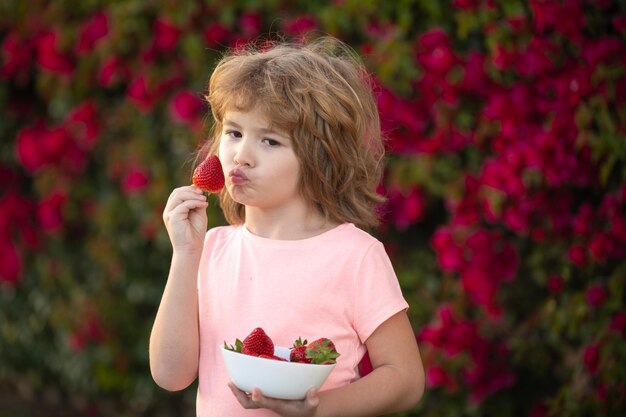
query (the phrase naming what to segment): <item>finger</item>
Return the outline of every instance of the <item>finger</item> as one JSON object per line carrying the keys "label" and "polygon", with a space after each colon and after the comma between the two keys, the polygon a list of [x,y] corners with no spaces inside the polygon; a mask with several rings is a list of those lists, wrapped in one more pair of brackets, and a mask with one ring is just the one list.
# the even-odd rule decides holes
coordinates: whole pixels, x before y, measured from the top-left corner
{"label": "finger", "polygon": [[184,201],[189,200],[193,200],[206,201],[207,197],[202,192],[198,192],[193,189],[189,187],[185,187],[174,190],[171,194],[166,204],[166,209],[171,209]]}
{"label": "finger", "polygon": [[185,193],[190,194],[200,195],[204,195],[203,191],[197,187],[196,187],[192,185],[190,186],[184,186],[176,188],[172,191],[172,195],[185,194]]}
{"label": "finger", "polygon": [[205,217],[206,215],[206,209],[208,206],[208,202],[200,202],[188,201],[183,203],[168,213],[164,214],[164,221],[167,226],[173,223],[191,221],[196,221]]}
{"label": "finger", "polygon": [[171,194],[170,195],[170,199],[173,199],[178,198],[181,196],[205,196],[204,192],[198,188],[194,186],[185,186],[183,187],[179,187],[173,190]]}
{"label": "finger", "polygon": [[259,407],[250,399],[247,393],[239,389],[231,382],[229,381],[228,386],[240,404],[246,409],[255,409]]}
{"label": "finger", "polygon": [[294,403],[300,401],[285,400],[277,399],[269,397],[264,396],[259,388],[253,388],[250,398],[252,402],[260,408],[265,408],[273,410],[277,412],[284,411],[288,410],[296,404]]}
{"label": "finger", "polygon": [[314,388],[310,388],[307,392],[305,400],[305,404],[307,407],[316,408],[319,404],[319,402],[318,389]]}
{"label": "finger", "polygon": [[177,206],[169,212],[170,219],[187,219],[191,211],[198,209],[206,209],[208,206],[208,202],[204,201],[194,200],[186,200]]}

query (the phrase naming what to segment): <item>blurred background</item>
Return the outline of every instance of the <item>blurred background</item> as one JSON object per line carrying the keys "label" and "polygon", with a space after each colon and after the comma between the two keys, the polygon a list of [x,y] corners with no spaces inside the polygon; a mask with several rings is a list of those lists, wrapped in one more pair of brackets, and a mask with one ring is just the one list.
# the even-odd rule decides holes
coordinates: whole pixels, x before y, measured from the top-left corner
{"label": "blurred background", "polygon": [[[168,393],[155,386],[149,372],[147,347],[150,330],[166,279],[171,248],[160,216],[172,188],[189,183],[195,152],[212,125],[202,97],[215,62],[225,50],[253,39],[272,39],[279,31],[295,41],[309,31],[336,36],[353,46],[375,78],[381,121],[388,140],[387,170],[379,192],[387,196],[383,225],[373,233],[385,243],[400,279],[427,370],[427,391],[420,405],[401,416],[617,416],[626,412],[626,316],[624,287],[626,260],[626,3],[618,0],[346,0],[324,1],[252,0],[81,0],[0,1],[0,417],[45,416],[194,416],[195,386],[179,393]],[[209,208],[210,227],[224,223],[215,198]]]}

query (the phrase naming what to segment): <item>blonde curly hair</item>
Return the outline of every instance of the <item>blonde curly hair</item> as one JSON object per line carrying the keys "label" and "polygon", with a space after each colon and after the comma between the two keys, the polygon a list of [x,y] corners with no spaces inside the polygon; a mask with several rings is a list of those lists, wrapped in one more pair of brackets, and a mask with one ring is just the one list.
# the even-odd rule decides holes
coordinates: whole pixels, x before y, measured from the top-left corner
{"label": "blonde curly hair", "polygon": [[[230,51],[218,63],[210,78],[206,97],[214,120],[209,139],[199,152],[199,159],[218,152],[224,114],[228,110],[247,111],[256,107],[268,115],[273,128],[289,134],[294,144],[294,150],[301,166],[300,191],[305,198],[318,208],[326,219],[339,223],[350,222],[362,228],[374,227],[379,223],[376,208],[385,199],[375,191],[382,176],[384,148],[377,108],[369,75],[357,54],[343,42],[331,37],[322,37],[310,42],[262,44],[262,48],[251,46]],[[220,194],[220,203],[226,219],[231,224],[242,224],[245,220],[245,207],[233,200],[224,189]]]}

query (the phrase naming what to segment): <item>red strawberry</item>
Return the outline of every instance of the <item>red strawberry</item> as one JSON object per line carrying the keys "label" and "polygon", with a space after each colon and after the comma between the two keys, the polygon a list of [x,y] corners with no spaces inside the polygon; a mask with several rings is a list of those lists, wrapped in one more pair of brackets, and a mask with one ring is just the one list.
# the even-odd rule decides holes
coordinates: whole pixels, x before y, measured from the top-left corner
{"label": "red strawberry", "polygon": [[206,192],[213,193],[219,192],[224,187],[225,180],[222,167],[218,157],[215,155],[211,155],[204,160],[200,165],[198,165],[194,171],[192,179],[194,185]]}
{"label": "red strawberry", "polygon": [[241,352],[245,354],[256,356],[265,355],[270,356],[274,356],[274,345],[272,341],[262,328],[259,327],[254,329],[243,341],[243,346]]}
{"label": "red strawberry", "polygon": [[330,339],[326,338],[321,338],[307,345],[306,354],[307,358],[314,364],[329,364],[336,363],[336,360],[340,355],[336,350],[334,343]]}
{"label": "red strawberry", "polygon": [[290,362],[300,362],[309,363],[312,361],[306,357],[307,343],[306,338],[303,342],[300,336],[294,343],[293,347],[291,348],[290,355]]}

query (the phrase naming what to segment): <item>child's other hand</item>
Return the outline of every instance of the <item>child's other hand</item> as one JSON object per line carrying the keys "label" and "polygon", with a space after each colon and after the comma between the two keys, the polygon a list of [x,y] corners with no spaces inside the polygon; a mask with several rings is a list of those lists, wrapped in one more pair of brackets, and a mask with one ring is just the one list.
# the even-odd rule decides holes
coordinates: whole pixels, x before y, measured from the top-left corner
{"label": "child's other hand", "polygon": [[269,409],[284,417],[314,417],[319,403],[318,391],[312,388],[308,391],[305,400],[282,400],[263,396],[261,392],[258,388],[254,388],[252,394],[239,390],[231,381],[228,385],[231,390],[241,405],[246,409],[255,409],[262,408]]}
{"label": "child's other hand", "polygon": [[200,252],[202,249],[207,226],[207,220],[206,209],[208,206],[207,198],[203,192],[198,188],[194,186],[184,186],[174,190],[169,197],[163,213],[163,219],[175,252]]}

